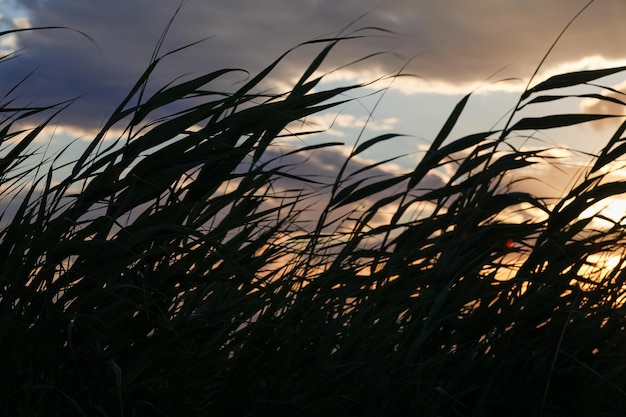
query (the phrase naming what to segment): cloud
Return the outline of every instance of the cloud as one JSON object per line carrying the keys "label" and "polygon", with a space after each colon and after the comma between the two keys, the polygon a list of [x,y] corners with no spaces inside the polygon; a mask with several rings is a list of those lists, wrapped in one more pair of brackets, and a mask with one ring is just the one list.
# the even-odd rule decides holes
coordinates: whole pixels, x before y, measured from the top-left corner
{"label": "cloud", "polygon": [[0,53],[5,54],[9,54],[13,52],[17,49],[17,44],[18,44],[16,35],[8,35],[0,39]]}
{"label": "cloud", "polygon": [[328,113],[318,114],[307,117],[304,123],[296,122],[289,125],[288,129],[290,133],[295,133],[315,131],[322,131],[328,135],[341,138],[346,135],[345,129],[361,129],[365,127],[372,132],[387,132],[395,128],[399,121],[397,117],[387,117],[379,120],[375,117],[361,116],[356,116],[352,114],[346,114],[342,113],[338,114]]}
{"label": "cloud", "polygon": [[30,23],[29,19],[28,19],[24,17],[17,17],[12,20],[13,25],[18,29],[25,29],[33,27]]}
{"label": "cloud", "polygon": [[[280,171],[290,176],[278,177],[271,188],[279,194],[288,190],[304,196],[298,202],[298,209],[305,209],[298,218],[305,230],[312,230],[322,211],[327,210],[330,197],[330,191],[338,176],[340,169],[348,158],[349,147],[324,148],[313,151],[288,154],[294,149],[277,146],[273,146],[263,155],[262,160],[268,162],[267,168],[281,167]],[[331,231],[340,228],[350,229],[355,225],[354,221],[367,211],[376,203],[387,197],[398,194],[406,190],[407,181],[405,181],[392,187],[388,187],[359,200],[345,205],[331,208],[326,224],[329,226],[324,230]],[[358,190],[368,185],[390,179],[400,174],[397,167],[391,164],[373,166],[374,162],[357,157],[351,159],[340,179],[342,180],[339,191],[355,183],[359,183]],[[426,191],[443,187],[449,179],[444,173],[433,169],[424,178],[413,192],[423,195]],[[369,221],[370,226],[388,224],[399,202],[399,198],[386,206],[379,208],[375,216]],[[418,209],[424,209],[433,203],[427,202],[420,202],[411,213],[416,216]],[[316,185],[305,181],[317,181]]]}
{"label": "cloud", "polygon": [[[319,0],[249,2],[241,0],[217,0],[210,3],[194,0],[185,3],[165,40],[164,52],[204,38],[210,39],[163,62],[154,82],[160,86],[183,74],[198,74],[227,67],[245,68],[254,74],[292,46],[326,34],[334,35],[364,13],[368,13],[343,34],[360,27],[373,26],[389,29],[393,34],[370,31],[367,39],[345,41],[328,59],[327,71],[379,51],[391,52],[351,67],[347,76],[392,73],[414,56],[406,71],[420,77],[398,81],[396,85],[407,89],[448,91],[472,88],[508,77],[528,78],[558,34],[587,1],[575,0],[507,2],[450,0],[417,2],[410,0],[398,0],[380,4],[374,0],[332,2]],[[19,3],[25,16],[8,16],[9,11],[0,9],[15,25],[48,26],[61,25],[86,33],[97,42],[97,47],[73,31],[40,31],[19,34],[19,46],[27,48],[17,62],[0,67],[5,83],[15,83],[34,68],[38,68],[22,98],[47,102],[81,96],[81,105],[71,110],[68,123],[98,125],[122,99],[146,66],[161,32],[174,12],[175,4],[168,0],[110,0],[105,5],[67,0],[58,0],[53,3],[25,0]],[[621,20],[626,13],[626,3],[620,0],[607,0],[593,3],[568,30],[546,62],[546,68],[583,63],[585,57],[596,55],[608,62],[621,59],[626,32]],[[311,46],[293,54],[293,58],[274,72],[276,82],[295,79],[320,48]],[[229,78],[226,87],[232,88],[241,78]],[[494,88],[505,88],[505,84],[493,84]],[[525,85],[518,81],[516,89]]]}
{"label": "cloud", "polygon": [[[607,89],[600,94],[607,99],[606,100],[590,98],[583,100],[580,105],[580,111],[583,113],[595,114],[626,115],[626,80],[618,85],[612,86],[610,90]],[[611,129],[616,127],[620,124],[624,122],[624,118],[620,117],[618,118],[608,118],[593,122],[591,125],[595,130],[599,131]]]}

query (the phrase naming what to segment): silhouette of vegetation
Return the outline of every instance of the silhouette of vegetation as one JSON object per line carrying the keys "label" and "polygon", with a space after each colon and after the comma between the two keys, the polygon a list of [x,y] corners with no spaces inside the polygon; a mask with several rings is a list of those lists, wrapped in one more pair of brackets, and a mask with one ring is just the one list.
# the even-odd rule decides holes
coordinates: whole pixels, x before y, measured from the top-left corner
{"label": "silhouette of vegetation", "polygon": [[[379,162],[349,170],[360,153],[396,137],[386,134],[357,143],[332,182],[299,175],[285,158],[267,158],[276,140],[290,135],[285,126],[348,101],[346,94],[364,87],[357,84],[324,90],[316,71],[338,43],[359,41],[357,35],[308,42],[321,50],[288,94],[262,94],[254,91],[282,60],[284,55],[233,92],[218,92],[211,84],[233,71],[225,69],[165,86],[146,98],[145,88],[154,70],[170,54],[156,55],[130,92],[77,159],[61,164],[63,152],[36,164],[35,140],[67,104],[13,109],[9,92],[1,104],[0,193],[6,206],[0,231],[0,414],[10,416],[327,416],[557,416],[622,415],[626,405],[623,219],[610,219],[594,206],[626,194],[626,181],[612,173],[626,151],[623,122],[569,190],[551,200],[514,187],[520,176],[528,176],[529,167],[555,162],[549,148],[530,150],[514,146],[513,136],[592,121],[608,115],[561,114],[524,118],[523,110],[538,103],[571,97],[570,86],[596,86],[597,79],[626,70],[622,67],[557,75],[526,89],[504,127],[459,138],[450,135],[470,96],[461,99],[413,171],[380,178],[370,174]],[[444,168],[453,173],[440,188],[424,188],[425,179]],[[330,143],[291,150],[291,156],[305,156],[341,145]],[[173,103],[185,107],[162,117],[151,117]],[[30,130],[21,126],[43,115],[45,120]],[[308,208],[321,200],[323,209]]]}

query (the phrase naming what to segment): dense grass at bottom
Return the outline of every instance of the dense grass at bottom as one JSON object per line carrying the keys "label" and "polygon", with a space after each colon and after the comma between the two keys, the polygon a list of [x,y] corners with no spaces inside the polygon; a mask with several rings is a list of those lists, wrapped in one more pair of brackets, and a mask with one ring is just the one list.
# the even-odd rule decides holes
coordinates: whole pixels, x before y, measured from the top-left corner
{"label": "dense grass at bottom", "polygon": [[[459,103],[413,171],[376,177],[376,164],[358,165],[355,158],[365,150],[395,138],[390,134],[359,142],[331,182],[299,175],[289,161],[334,149],[332,144],[298,148],[278,160],[269,158],[275,139],[288,137],[286,125],[346,102],[345,94],[363,87],[357,84],[318,92],[319,80],[311,76],[338,42],[353,42],[357,39],[329,39],[308,70],[289,93],[274,96],[252,93],[283,57],[234,92],[217,93],[208,85],[231,71],[220,71],[166,86],[137,104],[156,65],[168,55],[157,57],[80,157],[62,168],[60,154],[33,168],[35,140],[53,120],[58,107],[11,110],[2,120],[1,196],[8,205],[0,235],[0,414],[20,416],[321,416],[560,416],[621,415],[626,405],[623,251],[624,233],[621,220],[606,219],[600,229],[587,213],[593,205],[625,194],[626,182],[613,174],[624,151],[623,123],[589,164],[579,181],[560,198],[550,199],[514,188],[534,165],[555,162],[548,152],[514,147],[512,138],[541,130],[591,121],[604,116],[572,115],[522,116],[526,105],[569,97],[561,89],[590,82],[624,68],[558,75],[524,92],[510,120],[500,129],[459,138],[449,137],[470,96]],[[191,97],[200,101],[160,119],[150,119],[152,112]],[[444,185],[429,190],[423,187],[432,174],[443,169],[454,172]],[[20,131],[20,123],[43,115],[52,117],[32,130]],[[610,269],[598,267],[603,256],[620,260]],[[124,130],[116,141],[104,137]]]}

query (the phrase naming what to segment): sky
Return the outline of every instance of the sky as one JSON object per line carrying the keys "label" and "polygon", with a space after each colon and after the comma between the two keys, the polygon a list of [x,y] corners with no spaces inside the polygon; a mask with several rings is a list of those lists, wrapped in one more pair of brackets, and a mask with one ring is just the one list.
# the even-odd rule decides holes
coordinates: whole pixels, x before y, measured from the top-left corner
{"label": "sky", "polygon": [[[556,38],[578,12],[587,6],[589,0],[336,0],[188,0],[183,3],[164,41],[162,53],[198,41],[204,41],[163,61],[153,82],[156,89],[180,76],[193,76],[224,68],[243,68],[253,75],[289,49],[313,39],[343,35],[365,35],[342,43],[328,58],[323,69],[329,72],[325,86],[368,81],[401,71],[412,76],[383,81],[360,93],[362,98],[340,109],[340,116],[324,115],[310,120],[326,127],[336,123],[323,139],[353,142],[370,114],[368,136],[395,131],[409,136],[364,156],[373,159],[408,153],[416,158],[435,135],[463,94],[474,93],[454,135],[490,130],[511,109]],[[57,118],[55,141],[59,145],[76,138],[87,139],[106,119],[146,67],[163,30],[181,3],[177,0],[110,0],[103,2],[64,0],[0,0],[0,30],[60,25],[72,29],[23,32],[0,37],[0,49],[5,53],[18,51],[17,58],[1,63],[0,72],[4,92],[34,71],[19,91],[19,100],[29,103],[46,104],[79,97],[78,101]],[[559,72],[626,65],[626,3],[622,0],[596,0],[574,21],[542,64],[532,84]],[[541,142],[591,152],[599,149],[619,120],[543,135]],[[278,92],[297,79],[320,48],[308,46],[296,49],[272,74],[266,88]],[[539,114],[603,111],[620,114],[625,112],[618,105],[607,108],[596,101],[576,100],[536,107]],[[626,93],[626,74],[600,81]],[[220,87],[232,90],[246,80],[244,74],[227,78]],[[345,66],[364,57],[379,53],[366,61]],[[385,95],[369,95],[382,87]],[[602,93],[621,97],[620,93],[606,90]]]}

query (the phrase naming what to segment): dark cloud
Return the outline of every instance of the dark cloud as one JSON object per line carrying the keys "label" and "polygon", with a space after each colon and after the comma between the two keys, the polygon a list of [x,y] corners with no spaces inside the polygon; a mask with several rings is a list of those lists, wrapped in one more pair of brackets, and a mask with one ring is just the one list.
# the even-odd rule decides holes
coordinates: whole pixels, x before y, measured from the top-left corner
{"label": "dark cloud", "polygon": [[[354,71],[389,72],[396,70],[411,56],[417,56],[406,70],[418,75],[433,88],[456,85],[466,88],[486,79],[501,68],[508,67],[493,78],[529,76],[560,31],[587,2],[583,0],[526,1],[454,0],[424,1],[400,0],[381,3],[377,0],[301,0],[297,1],[189,0],[184,5],[165,41],[164,52],[204,38],[210,39],[165,61],[154,80],[157,87],[183,74],[198,74],[227,67],[237,67],[256,72],[292,46],[326,34],[335,34],[364,13],[369,13],[344,33],[364,26],[375,26],[394,31],[394,35],[375,37],[376,31],[362,32],[374,36],[367,39],[345,42],[329,59],[327,69],[342,65],[377,51],[389,51],[405,57],[382,56],[355,67]],[[59,25],[82,31],[95,40],[97,46],[73,31],[42,31],[19,34],[18,45],[25,49],[19,59],[3,63],[0,69],[5,86],[16,82],[33,69],[38,69],[22,92],[22,99],[27,101],[50,102],[81,96],[81,101],[63,116],[65,124],[98,126],[125,95],[147,64],[161,32],[176,9],[177,2],[170,0],[112,0],[97,3],[71,0],[42,1],[22,0],[19,4],[33,27]],[[623,0],[595,1],[570,28],[546,63],[547,67],[558,67],[592,56],[605,61],[626,59],[624,45],[626,30],[622,23],[626,10]],[[275,71],[275,80],[285,81],[296,77],[319,49],[305,48],[286,64]],[[232,88],[242,78],[232,77],[223,86]],[[9,12],[0,9],[7,21]]]}

